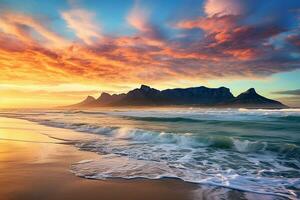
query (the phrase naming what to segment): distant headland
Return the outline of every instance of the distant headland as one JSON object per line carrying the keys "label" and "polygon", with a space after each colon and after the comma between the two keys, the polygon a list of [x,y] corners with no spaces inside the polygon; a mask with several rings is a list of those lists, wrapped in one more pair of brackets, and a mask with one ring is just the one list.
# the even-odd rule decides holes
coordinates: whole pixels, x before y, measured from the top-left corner
{"label": "distant headland", "polygon": [[211,107],[240,108],[259,108],[276,109],[287,108],[289,107],[278,101],[266,98],[256,93],[255,89],[251,88],[235,97],[230,91],[230,89],[225,87],[213,88],[208,88],[203,86],[197,87],[158,90],[142,84],[141,87],[132,90],[127,93],[117,94],[110,94],[103,92],[97,99],[91,96],[86,97],[86,99],[79,103],[65,107],[70,108],[82,108],[105,107],[137,106],[188,106]]}

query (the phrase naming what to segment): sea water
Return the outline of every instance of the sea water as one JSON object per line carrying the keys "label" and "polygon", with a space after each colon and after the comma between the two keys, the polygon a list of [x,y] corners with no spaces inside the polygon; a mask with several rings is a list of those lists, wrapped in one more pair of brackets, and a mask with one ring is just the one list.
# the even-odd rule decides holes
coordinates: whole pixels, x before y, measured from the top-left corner
{"label": "sea water", "polygon": [[[74,130],[80,132],[88,137],[75,138],[74,143],[79,149],[99,153],[99,159],[81,161],[72,165],[71,170],[75,175],[86,178],[98,179],[119,178],[130,179],[135,178],[158,179],[166,177],[177,178],[187,182],[220,186],[251,192],[267,194],[285,198],[296,199],[300,197],[300,109],[268,110],[226,109],[176,108],[161,108],[151,109],[141,108],[139,109],[112,109],[90,110],[48,110],[1,112],[1,116],[20,118],[36,122],[45,125]],[[59,138],[59,132],[54,136]]]}

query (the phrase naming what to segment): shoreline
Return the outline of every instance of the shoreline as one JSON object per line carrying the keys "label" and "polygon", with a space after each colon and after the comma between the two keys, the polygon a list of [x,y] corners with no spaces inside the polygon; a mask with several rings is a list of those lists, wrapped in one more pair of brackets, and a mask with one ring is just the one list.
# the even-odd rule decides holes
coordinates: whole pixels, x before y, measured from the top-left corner
{"label": "shoreline", "polygon": [[84,160],[97,158],[101,155],[91,152],[81,151],[71,144],[48,136],[42,133],[50,131],[72,136],[80,133],[60,128],[49,127],[25,120],[0,117],[0,185],[6,186],[0,188],[0,196],[5,197],[5,200],[22,199],[65,199],[69,198],[74,199],[157,199],[216,199],[225,195],[230,197],[230,199],[242,199],[245,197],[253,199],[271,199],[275,196],[243,192],[227,188],[187,183],[178,179],[170,178],[165,178],[157,180],[152,180],[139,178],[135,179],[115,179],[101,180],[87,179],[75,176],[70,170],[71,164]]}

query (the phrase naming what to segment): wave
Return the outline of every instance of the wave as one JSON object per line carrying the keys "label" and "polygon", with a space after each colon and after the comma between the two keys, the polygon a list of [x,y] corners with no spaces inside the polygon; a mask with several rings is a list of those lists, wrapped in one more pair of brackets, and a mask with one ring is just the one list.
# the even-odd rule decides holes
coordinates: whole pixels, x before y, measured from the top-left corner
{"label": "wave", "polygon": [[30,121],[32,121],[37,122],[43,125],[60,128],[62,128],[74,130],[79,132],[83,132],[97,134],[102,134],[104,135],[109,133],[115,129],[117,129],[117,127],[111,127],[99,126],[95,124],[85,123],[73,123],[61,122],[57,122],[49,120],[36,120],[34,119]]}
{"label": "wave", "polygon": [[133,120],[145,121],[152,122],[200,122],[204,120],[190,118],[178,117],[146,117],[130,116],[125,116],[122,118]]}
{"label": "wave", "polygon": [[[216,119],[200,119],[189,117],[148,117],[130,116],[122,116],[123,119],[126,119],[136,121],[155,122],[160,122],[165,123],[163,122],[178,123],[185,123],[204,124],[213,125],[232,126],[244,127],[251,126],[248,121],[243,121],[233,120],[229,118],[221,120],[221,119],[214,118]],[[259,122],[258,125],[261,125]],[[251,122],[254,123],[256,122]]]}
{"label": "wave", "polygon": [[[166,162],[155,162],[135,159],[110,154],[103,156],[97,160],[85,160],[71,165],[71,172],[80,177],[91,179],[96,179],[105,180],[111,178],[133,179],[138,178],[154,179],[171,178],[177,178],[186,182],[206,184],[241,190],[242,191],[252,192],[262,194],[278,196],[292,199],[296,199],[296,194],[286,188],[293,186],[300,186],[300,180],[295,178],[294,179],[282,180],[274,178],[263,177],[256,179],[250,176],[242,176],[231,171],[223,171],[218,174],[206,174],[194,169],[187,171],[186,168],[177,166]],[[275,186],[280,184],[280,188]]]}
{"label": "wave", "polygon": [[283,156],[289,157],[293,157],[300,160],[300,147],[296,144],[292,144],[288,143],[284,144],[270,143],[262,141],[253,141],[241,138],[222,135],[199,135],[196,133],[171,133],[133,128],[119,127],[99,126],[98,124],[82,123],[75,123],[59,122],[50,120],[28,119],[27,120],[33,121],[43,125],[54,127],[74,130],[80,132],[90,133],[109,137],[113,139],[121,139],[131,141],[156,144],[172,144],[188,148],[196,148],[209,147],[217,149],[231,150],[243,153],[268,151],[275,152]]}
{"label": "wave", "polygon": [[[157,144],[173,144],[189,148],[195,148],[210,147],[212,148],[236,151],[241,153],[260,152],[268,151],[276,153],[284,157],[290,158],[294,157],[296,159],[300,160],[300,148],[296,142],[295,144],[289,143],[271,143],[262,141],[262,139],[257,141],[252,141],[248,139],[244,139],[243,137],[237,137],[227,136],[223,134],[221,135],[203,135],[195,133],[174,133],[162,132],[151,130],[147,130],[134,128],[102,126],[98,124],[82,123],[60,122],[55,120],[47,119],[31,118],[27,116],[25,117],[19,114],[15,114],[9,117],[14,117],[22,119],[26,119],[43,125],[55,127],[75,130],[75,131],[102,135],[117,139],[122,139],[132,141]],[[138,117],[140,120],[152,121],[175,122],[194,122],[195,119],[185,118],[172,118],[150,117]],[[209,120],[204,123],[226,126],[235,125],[238,127],[253,127],[253,122],[250,126],[249,123],[235,121],[231,122],[223,121],[213,121]],[[259,122],[255,127],[260,126],[261,129],[266,130],[278,129],[276,127],[261,125]],[[290,118],[294,119],[296,116],[285,116],[284,118]],[[138,119],[135,117],[129,117],[133,119]],[[201,120],[195,120],[198,122]],[[266,137],[262,138],[266,140]]]}
{"label": "wave", "polygon": [[78,110],[74,111],[70,111],[71,114],[85,114],[92,115],[96,115],[100,114],[103,115],[108,114],[106,112],[94,111],[89,111]]}
{"label": "wave", "polygon": [[200,136],[196,134],[188,133],[171,133],[154,131],[141,129],[120,127],[113,127],[99,126],[94,124],[84,123],[62,123],[45,120],[39,122],[40,124],[54,127],[70,129],[80,132],[83,132],[101,135],[109,137],[113,139],[121,139],[130,141],[146,143],[153,144],[172,144],[183,147],[190,148],[195,148],[212,147],[210,148],[229,150],[236,151],[242,153],[248,153],[263,152],[267,151],[274,152],[280,155],[285,157],[290,158],[300,159],[300,148],[298,145],[289,143],[283,144],[270,143],[262,141],[252,141],[245,139],[241,138],[237,138],[229,136],[220,135],[210,136]]}
{"label": "wave", "polygon": [[281,120],[293,122],[300,122],[300,116],[296,116],[290,115],[291,116],[287,116],[277,117]]}
{"label": "wave", "polygon": [[217,149],[229,150],[236,151],[242,153],[252,153],[269,151],[274,152],[283,156],[297,158],[300,160],[300,149],[298,145],[292,144],[286,143],[288,144],[272,144],[267,142],[259,141],[253,141],[236,138],[228,136],[199,136],[188,133],[182,134],[174,133],[156,132],[144,130],[136,129],[120,128],[114,130],[111,135],[116,138],[123,139],[128,139],[141,142],[159,144],[172,144],[189,148],[196,148],[209,147]]}
{"label": "wave", "polygon": [[229,124],[233,124],[239,125],[243,123],[249,123],[249,122],[261,124],[262,120],[265,122],[276,122],[280,120],[284,122],[300,122],[300,112],[282,111],[272,111],[264,110],[263,112],[258,110],[253,111],[251,110],[246,112],[244,111],[238,111],[226,110],[221,112],[215,111],[207,111],[202,113],[192,112],[177,112],[173,113],[165,112],[161,113],[137,111],[133,112],[112,113],[112,115],[121,117],[124,119],[136,121],[154,122],[158,122],[191,123],[205,123],[216,124],[220,123]]}

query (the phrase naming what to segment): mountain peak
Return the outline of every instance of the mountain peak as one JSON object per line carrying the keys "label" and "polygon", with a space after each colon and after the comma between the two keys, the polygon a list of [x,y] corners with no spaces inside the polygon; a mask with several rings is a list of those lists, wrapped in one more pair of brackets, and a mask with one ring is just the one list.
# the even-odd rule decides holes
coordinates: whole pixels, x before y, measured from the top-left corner
{"label": "mountain peak", "polygon": [[85,102],[91,102],[96,100],[94,97],[89,95],[89,97],[88,95],[84,101]]}
{"label": "mountain peak", "polygon": [[248,90],[243,93],[247,94],[257,94],[254,88],[249,88]]}
{"label": "mountain peak", "polygon": [[254,88],[251,88],[237,96],[232,103],[233,103],[240,106],[245,106],[251,108],[283,108],[288,107],[279,102],[262,96],[257,93],[256,92]]}
{"label": "mountain peak", "polygon": [[140,89],[146,91],[152,90],[150,89],[152,88],[146,85],[141,85]]}
{"label": "mountain peak", "polygon": [[109,97],[112,96],[108,93],[104,92],[102,92],[99,98]]}
{"label": "mountain peak", "polygon": [[90,105],[96,102],[96,99],[92,96],[87,96],[85,99],[77,104],[73,105],[75,107],[84,107],[88,105]]}
{"label": "mountain peak", "polygon": [[257,93],[254,88],[250,88],[236,97],[238,98],[236,99],[245,99],[249,100],[249,98],[252,99],[262,98],[262,96]]}

